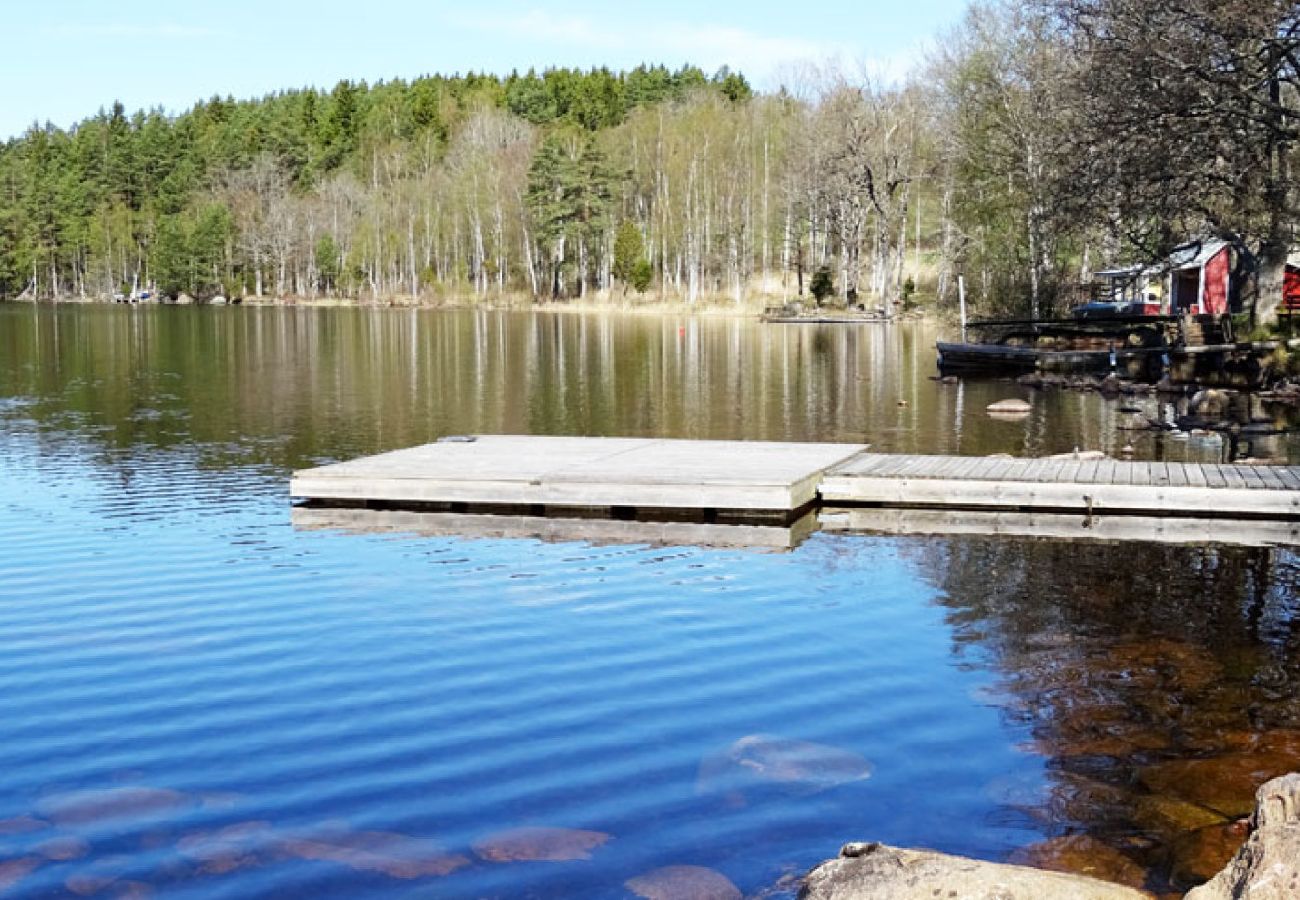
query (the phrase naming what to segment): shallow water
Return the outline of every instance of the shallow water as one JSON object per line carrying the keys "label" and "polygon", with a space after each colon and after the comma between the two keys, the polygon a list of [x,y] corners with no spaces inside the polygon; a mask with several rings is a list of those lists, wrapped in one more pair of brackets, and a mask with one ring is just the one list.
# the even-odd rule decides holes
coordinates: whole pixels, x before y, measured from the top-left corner
{"label": "shallow water", "polygon": [[[0,896],[230,896],[626,897],[660,866],[702,866],[722,874],[747,895],[768,895],[852,838],[1108,871],[1159,888],[1188,881],[1189,843],[1222,843],[1252,779],[1300,762],[1294,624],[1300,569],[1291,550],[817,535],[791,552],[294,531],[285,492],[290,469],[469,431],[862,441],[890,450],[1035,453],[1123,444],[1116,405],[1090,394],[1039,394],[1028,421],[988,420],[982,406],[1021,389],[1005,383],[932,383],[932,332],[922,329],[806,329],[688,318],[333,310],[0,308],[0,772]],[[1222,448],[1144,436],[1139,453],[1193,458]]]}

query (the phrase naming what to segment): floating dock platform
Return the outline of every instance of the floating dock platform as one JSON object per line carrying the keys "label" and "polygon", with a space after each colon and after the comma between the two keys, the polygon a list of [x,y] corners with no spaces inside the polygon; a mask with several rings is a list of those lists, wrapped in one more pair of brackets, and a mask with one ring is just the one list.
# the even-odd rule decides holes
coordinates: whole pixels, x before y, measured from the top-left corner
{"label": "floating dock platform", "polygon": [[[529,517],[514,527],[538,531],[537,517],[791,525],[812,509],[829,506],[874,509],[964,510],[1062,514],[1300,521],[1300,467],[1121,461],[1112,459],[963,457],[871,453],[865,444],[801,443],[483,435],[448,438],[421,446],[294,473],[290,494],[310,507],[464,514],[483,513]],[[455,528],[454,522],[428,518],[429,527]]]}
{"label": "floating dock platform", "polygon": [[694,515],[706,522],[720,518],[790,522],[815,504],[824,471],[866,451],[865,444],[794,443],[623,438],[481,435],[446,438],[431,444],[293,473],[290,495],[320,505],[458,512],[513,511],[539,515],[588,510],[616,518],[661,515]]}

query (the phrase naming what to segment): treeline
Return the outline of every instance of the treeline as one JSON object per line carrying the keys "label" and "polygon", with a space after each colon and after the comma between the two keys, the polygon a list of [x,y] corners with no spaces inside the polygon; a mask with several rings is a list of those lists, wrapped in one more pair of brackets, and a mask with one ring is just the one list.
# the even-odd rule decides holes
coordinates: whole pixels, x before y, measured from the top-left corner
{"label": "treeline", "polygon": [[287,92],[252,101],[213,99],[177,116],[112,108],[67,130],[39,126],[0,147],[0,296],[105,296],[150,286],[199,295],[501,296],[525,294],[542,301],[602,292],[696,299],[803,295],[815,274],[844,300],[894,307],[916,290],[953,298],[958,275],[985,311],[1051,312],[1095,269],[1116,262],[1156,260],[1183,239],[1211,234],[1231,239],[1260,264],[1262,293],[1273,291],[1296,226],[1297,6],[1280,0],[1192,0],[1172,6],[1135,0],[1000,0],[977,4],[908,80],[886,83],[838,68],[804,67],[775,92],[759,94],[737,72],[650,68],[428,78]]}

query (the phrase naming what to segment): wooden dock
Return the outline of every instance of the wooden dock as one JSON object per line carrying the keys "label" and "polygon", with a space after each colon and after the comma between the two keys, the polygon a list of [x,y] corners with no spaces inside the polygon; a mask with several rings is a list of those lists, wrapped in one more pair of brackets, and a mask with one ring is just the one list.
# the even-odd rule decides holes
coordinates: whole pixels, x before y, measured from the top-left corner
{"label": "wooden dock", "polygon": [[828,471],[819,487],[823,503],[921,508],[1031,510],[1091,513],[1266,518],[1300,518],[1300,467],[1092,460],[894,455],[864,452]]}
{"label": "wooden dock", "polygon": [[832,507],[1060,513],[1086,516],[1135,516],[1300,521],[1300,467],[1121,461],[1115,459],[964,457],[871,453],[863,444],[846,444],[482,435],[447,438],[431,444],[294,473],[289,493],[315,507],[464,514],[483,513],[529,517],[516,524],[525,530],[538,528],[537,517],[789,525],[813,507]]}
{"label": "wooden dock", "polygon": [[293,473],[290,495],[320,504],[418,509],[441,508],[453,512],[517,510],[533,515],[597,508],[606,510],[612,517],[693,512],[709,522],[714,516],[787,521],[814,504],[824,471],[863,452],[867,445],[613,438],[482,435],[445,438],[436,443]]}

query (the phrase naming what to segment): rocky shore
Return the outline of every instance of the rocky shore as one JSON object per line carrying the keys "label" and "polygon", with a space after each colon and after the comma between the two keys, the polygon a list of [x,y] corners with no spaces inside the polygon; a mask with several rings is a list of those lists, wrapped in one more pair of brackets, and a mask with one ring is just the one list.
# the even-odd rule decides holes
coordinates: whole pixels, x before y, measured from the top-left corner
{"label": "rocky shore", "polygon": [[[876,843],[851,843],[844,846],[838,858],[820,864],[807,875],[799,900],[1010,900],[1136,900],[1155,896],[1141,889],[1078,874],[981,861],[924,850],[903,849]],[[1300,896],[1300,773],[1292,773],[1267,782],[1256,791],[1254,811],[1242,829],[1243,842],[1226,866],[1208,882],[1187,892],[1183,900],[1292,900]]]}
{"label": "rocky shore", "polygon": [[[1018,377],[1014,381],[1023,386],[1041,390],[1057,389],[1079,391],[1094,391],[1111,397],[1154,395],[1173,397],[1193,396],[1203,393],[1215,393],[1226,397],[1240,393],[1232,388],[1207,388],[1197,384],[1178,383],[1165,379],[1155,383],[1147,383],[1121,378],[1115,375],[1100,377],[1085,375],[1069,375],[1054,373],[1030,373]],[[1261,400],[1300,405],[1300,380],[1280,377],[1270,382],[1268,388],[1250,392]]]}

